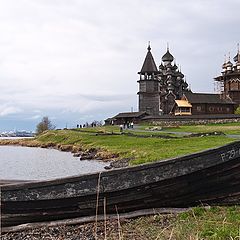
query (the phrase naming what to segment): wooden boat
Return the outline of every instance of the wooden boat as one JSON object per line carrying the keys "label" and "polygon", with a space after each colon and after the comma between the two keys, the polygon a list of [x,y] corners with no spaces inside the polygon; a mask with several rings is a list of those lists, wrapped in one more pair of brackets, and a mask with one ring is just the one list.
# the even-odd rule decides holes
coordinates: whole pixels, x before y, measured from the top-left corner
{"label": "wooden boat", "polygon": [[94,216],[97,208],[100,215],[105,209],[108,214],[116,213],[116,208],[119,213],[125,213],[141,209],[162,208],[172,207],[173,208],[195,206],[200,204],[221,205],[240,204],[240,142],[235,142],[225,146],[182,157],[137,166],[102,172],[47,181],[42,181],[30,183],[23,183],[7,185],[1,188],[1,205],[2,221],[1,223],[3,227],[14,226],[25,223],[39,222],[73,218],[85,216]]}

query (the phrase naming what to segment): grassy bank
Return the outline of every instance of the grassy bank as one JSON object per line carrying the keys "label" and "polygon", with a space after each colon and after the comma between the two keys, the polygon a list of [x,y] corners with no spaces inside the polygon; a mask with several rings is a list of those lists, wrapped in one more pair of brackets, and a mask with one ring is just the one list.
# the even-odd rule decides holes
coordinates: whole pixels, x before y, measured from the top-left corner
{"label": "grassy bank", "polygon": [[193,133],[206,132],[222,132],[226,134],[240,134],[240,123],[225,123],[223,124],[216,124],[198,125],[190,125],[186,126],[170,127],[163,128],[163,132],[169,131],[176,132],[189,132]]}
{"label": "grassy bank", "polygon": [[110,134],[101,134],[94,132],[92,128],[90,132],[67,130],[59,130],[46,132],[36,138],[37,142],[48,145],[55,144],[68,145],[72,145],[78,148],[88,149],[93,148],[99,149],[103,152],[111,153],[119,155],[120,158],[132,158],[131,164],[138,164],[160,160],[188,154],[223,145],[233,141],[235,139],[231,139],[224,136],[212,136],[188,138],[165,139],[152,137],[146,138],[134,136],[122,135],[118,134],[114,135]]}
{"label": "grassy bank", "polygon": [[[134,136],[105,134],[112,133],[119,133],[118,127],[108,128],[90,129],[90,132],[66,130],[47,132],[38,137],[36,141],[46,144],[52,143],[79,146],[86,149],[93,148],[99,148],[107,152],[118,154],[120,158],[128,157],[133,158],[131,164],[139,164],[174,157],[204,150],[210,148],[220,146],[235,140],[224,136],[211,136],[187,138],[180,137],[172,139],[157,138],[151,133],[145,133],[145,135],[153,135],[153,137],[145,138]],[[209,239],[215,240],[240,239],[240,207],[214,207],[209,209],[198,207],[188,212],[177,215],[158,215],[123,221],[120,229],[114,229],[107,233],[107,239],[119,239],[119,235],[123,239],[174,239],[179,240],[186,239],[190,240]],[[223,129],[219,126],[202,126],[196,127],[190,126],[179,129],[179,131],[197,132],[220,131],[227,133],[236,133],[238,125],[225,125]],[[135,131],[136,136],[143,133]],[[158,135],[163,133],[154,133]]]}
{"label": "grassy bank", "polygon": [[141,217],[134,219],[121,219],[120,221],[114,220],[103,222],[98,222],[97,229],[97,238],[95,238],[95,223],[91,223],[79,225],[69,226],[46,227],[24,231],[6,234],[2,234],[2,240],[25,239],[52,239],[56,240],[63,239],[74,240],[78,239],[85,240],[93,239],[104,240],[157,240],[236,240],[240,239],[240,207],[213,207],[209,208],[197,207],[186,212],[178,214],[164,214],[145,217]]}
{"label": "grassy bank", "polygon": [[[197,207],[188,212],[177,214],[179,215],[158,215],[147,217],[143,217],[127,221],[122,224],[121,232],[123,240],[132,239],[150,239],[148,240],[156,239],[193,240],[234,240],[240,239],[240,207],[213,207],[209,208]],[[109,239],[116,239],[116,232],[112,232]]]}
{"label": "grassy bank", "polygon": [[[45,132],[33,139],[23,140],[4,140],[0,141],[0,144],[15,144],[27,146],[46,147],[53,147],[63,151],[73,151],[71,152],[88,151],[94,149],[99,153],[96,155],[103,159],[119,158],[117,159],[127,158],[131,159],[130,164],[133,165],[171,158],[193,153],[207,149],[217,147],[234,141],[235,139],[227,137],[223,135],[217,136],[212,136],[184,137],[178,134],[167,134],[161,131],[151,132],[152,131],[141,132],[142,130],[129,131],[129,130],[124,131],[124,134],[120,134],[118,126],[109,126],[107,127],[82,129],[64,130],[57,130]],[[188,126],[191,130],[192,126]]]}
{"label": "grassy bank", "polygon": [[[133,131],[136,136],[121,134],[117,126],[109,127],[68,130],[57,130],[45,132],[32,140],[22,140],[14,141],[8,140],[2,143],[44,147],[53,147],[61,150],[77,152],[80,151],[89,151],[95,148],[101,156],[107,158],[114,156],[120,158],[132,158],[130,164],[134,165],[178,156],[188,154],[223,145],[235,140],[224,136],[183,137],[178,135],[172,134],[167,135],[176,138],[161,138],[161,135],[166,136],[166,132],[149,132]],[[107,223],[107,231],[104,230],[104,222],[98,224],[103,227],[98,232],[98,239],[106,239],[111,240],[120,239],[125,240],[129,239],[142,240],[162,239],[187,240],[201,240],[205,239],[214,240],[225,240],[240,239],[240,207],[210,207],[209,208],[197,207],[187,212],[176,215],[157,215],[116,222]],[[185,126],[164,130],[167,131],[190,132],[194,133],[203,132],[212,132],[217,131],[234,134],[238,134],[239,128],[238,124],[227,124],[223,125],[193,126]],[[90,224],[86,225],[76,226],[64,229],[60,233],[59,229],[50,231],[56,237],[51,239],[71,239],[69,235],[77,237],[72,239],[77,239],[78,229],[83,235],[93,236],[94,225]],[[16,237],[24,236],[28,233],[17,233],[14,235],[4,236],[3,240],[18,239],[22,239]],[[38,230],[29,233],[29,240],[35,234],[46,234],[49,230]],[[103,238],[106,232],[108,238]],[[65,234],[70,232],[70,235]],[[125,131],[132,133],[131,131]]]}

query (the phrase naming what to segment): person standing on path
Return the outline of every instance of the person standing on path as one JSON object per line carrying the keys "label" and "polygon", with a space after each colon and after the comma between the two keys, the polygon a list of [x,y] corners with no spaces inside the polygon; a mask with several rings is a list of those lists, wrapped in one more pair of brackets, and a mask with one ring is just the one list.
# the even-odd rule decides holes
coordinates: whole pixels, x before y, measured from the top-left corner
{"label": "person standing on path", "polygon": [[121,123],[120,127],[120,131],[122,134],[123,130],[123,125]]}

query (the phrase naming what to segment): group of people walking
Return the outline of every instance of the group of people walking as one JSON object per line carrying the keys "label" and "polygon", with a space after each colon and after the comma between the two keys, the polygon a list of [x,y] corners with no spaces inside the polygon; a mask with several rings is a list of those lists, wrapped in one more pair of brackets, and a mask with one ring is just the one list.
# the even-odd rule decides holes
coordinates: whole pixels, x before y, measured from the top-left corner
{"label": "group of people walking", "polygon": [[132,122],[124,122],[124,124],[121,124],[120,127],[120,131],[121,133],[124,129],[128,128],[126,129],[131,129],[129,128],[133,129],[134,127],[134,123]]}

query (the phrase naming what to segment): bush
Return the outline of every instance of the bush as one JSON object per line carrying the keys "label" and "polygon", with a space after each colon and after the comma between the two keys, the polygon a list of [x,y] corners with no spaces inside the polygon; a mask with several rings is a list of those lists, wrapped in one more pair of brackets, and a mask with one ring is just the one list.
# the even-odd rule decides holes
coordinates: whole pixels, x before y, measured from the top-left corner
{"label": "bush", "polygon": [[51,130],[55,129],[55,126],[51,123],[50,119],[46,116],[42,118],[41,122],[37,124],[36,129],[36,134],[39,134],[47,130]]}
{"label": "bush", "polygon": [[235,114],[236,114],[240,115],[240,106],[238,107],[237,108],[234,113]]}

